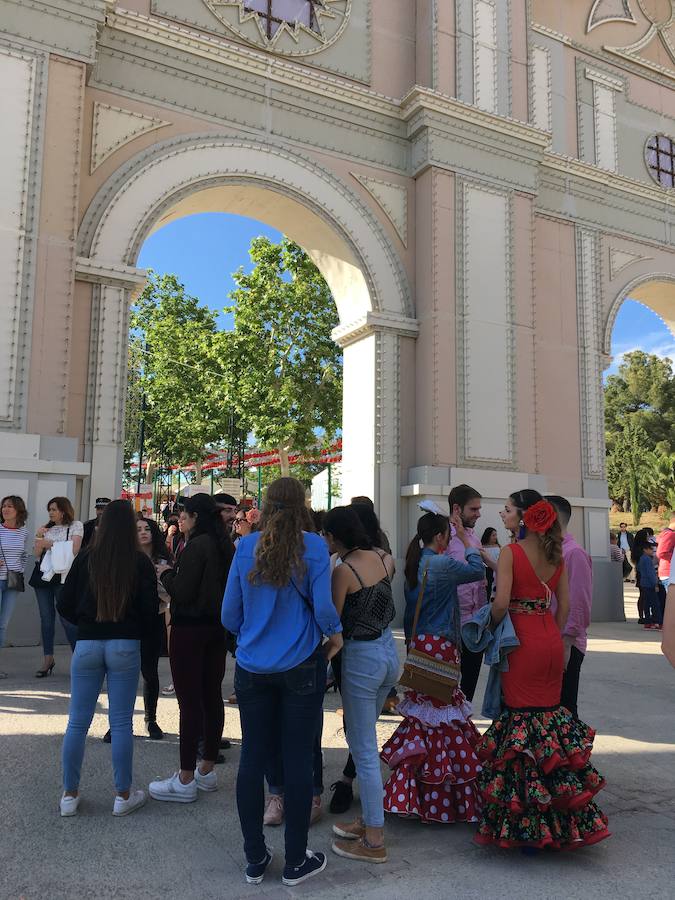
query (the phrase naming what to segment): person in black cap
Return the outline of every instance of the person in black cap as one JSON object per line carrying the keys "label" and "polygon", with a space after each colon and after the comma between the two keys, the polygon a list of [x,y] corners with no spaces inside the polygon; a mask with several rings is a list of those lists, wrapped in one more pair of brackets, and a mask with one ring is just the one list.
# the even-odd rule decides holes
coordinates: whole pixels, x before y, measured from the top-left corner
{"label": "person in black cap", "polygon": [[219,493],[212,496],[217,507],[227,534],[231,537],[233,530],[234,522],[239,506],[239,505],[232,495],[225,493]]}
{"label": "person in black cap", "polygon": [[96,517],[84,523],[84,534],[82,544],[83,548],[87,546],[93,538],[100,521],[101,516],[107,505],[111,502],[110,498],[104,497],[97,497],[95,503]]}

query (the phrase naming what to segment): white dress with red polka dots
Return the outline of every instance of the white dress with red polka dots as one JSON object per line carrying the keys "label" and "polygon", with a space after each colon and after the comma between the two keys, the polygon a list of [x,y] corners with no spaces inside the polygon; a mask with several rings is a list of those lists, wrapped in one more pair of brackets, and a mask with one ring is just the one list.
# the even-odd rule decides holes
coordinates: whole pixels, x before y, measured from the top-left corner
{"label": "white dress with red polka dots", "polygon": [[[428,823],[477,822],[481,811],[481,795],[475,782],[481,766],[475,751],[479,734],[470,718],[472,708],[458,687],[450,705],[418,692],[409,690],[397,709],[405,719],[382,748],[381,757],[393,771],[385,786],[384,808],[387,812],[409,817],[417,817]],[[449,662],[459,663],[459,652],[450,641],[436,635],[419,634],[410,646],[422,644],[427,652],[431,652]]]}

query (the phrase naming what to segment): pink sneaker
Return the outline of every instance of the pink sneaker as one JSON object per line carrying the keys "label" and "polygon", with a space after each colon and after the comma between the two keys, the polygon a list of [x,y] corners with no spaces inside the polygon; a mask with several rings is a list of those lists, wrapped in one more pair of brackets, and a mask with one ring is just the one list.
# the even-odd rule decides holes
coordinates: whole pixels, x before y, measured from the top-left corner
{"label": "pink sneaker", "polygon": [[266,826],[281,826],[284,816],[284,800],[282,795],[270,795],[264,815],[263,824]]}

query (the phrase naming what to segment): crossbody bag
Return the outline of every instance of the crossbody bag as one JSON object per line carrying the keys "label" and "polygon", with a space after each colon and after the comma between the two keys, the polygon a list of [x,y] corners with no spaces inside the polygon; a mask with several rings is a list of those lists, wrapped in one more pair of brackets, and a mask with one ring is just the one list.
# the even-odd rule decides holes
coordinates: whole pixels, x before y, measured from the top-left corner
{"label": "crossbody bag", "polygon": [[[461,670],[459,666],[453,663],[437,659],[420,646],[410,646],[399,683],[404,687],[414,690],[447,704],[451,703],[461,676]],[[428,564],[424,571],[416,606],[412,629],[412,641],[416,640],[418,623],[427,581],[428,569]]]}

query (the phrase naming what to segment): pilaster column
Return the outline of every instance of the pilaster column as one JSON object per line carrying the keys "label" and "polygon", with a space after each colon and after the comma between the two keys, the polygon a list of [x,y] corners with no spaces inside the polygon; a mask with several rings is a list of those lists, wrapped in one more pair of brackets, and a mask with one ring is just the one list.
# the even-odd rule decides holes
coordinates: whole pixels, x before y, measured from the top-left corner
{"label": "pilaster column", "polygon": [[[395,556],[402,550],[399,521],[401,477],[401,397],[403,392],[400,378],[402,353],[407,353],[418,332],[417,320],[389,313],[369,312],[353,322],[335,329],[332,336],[344,350],[342,498],[347,503],[352,496],[361,495],[372,497]],[[414,427],[410,418],[409,427]]]}
{"label": "pilaster column", "polygon": [[133,294],[141,290],[145,282],[145,271],[131,267],[107,265],[79,257],[77,264],[76,279],[92,283],[92,311],[85,444],[85,458],[92,463],[87,497],[83,497],[83,506],[91,505],[91,498],[98,496],[116,497],[121,490],[124,434],[124,411],[127,377],[129,309]]}

